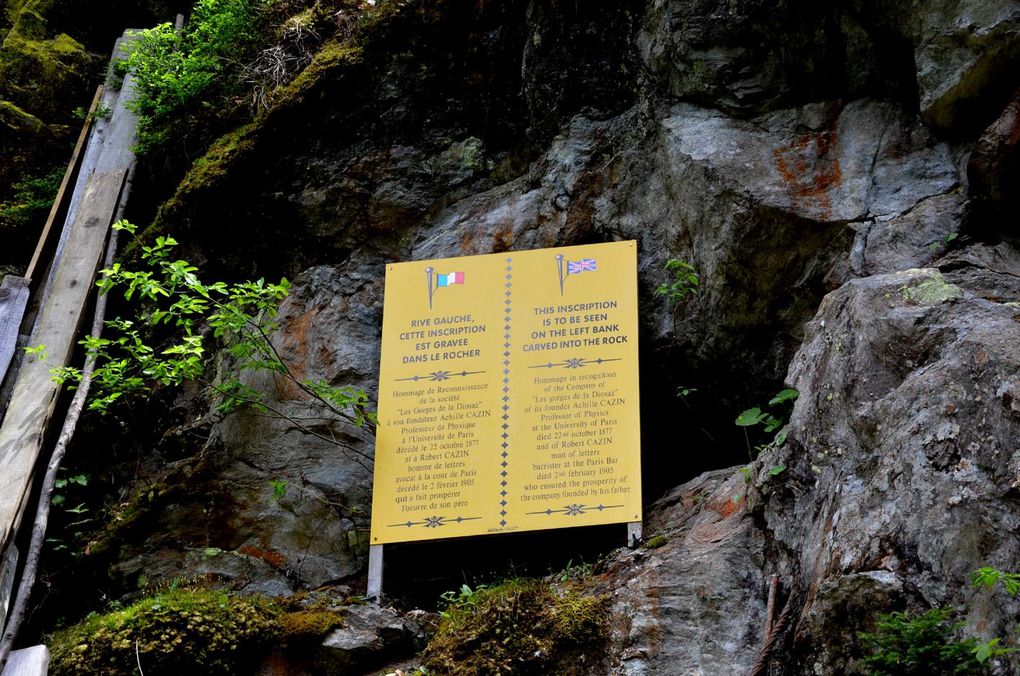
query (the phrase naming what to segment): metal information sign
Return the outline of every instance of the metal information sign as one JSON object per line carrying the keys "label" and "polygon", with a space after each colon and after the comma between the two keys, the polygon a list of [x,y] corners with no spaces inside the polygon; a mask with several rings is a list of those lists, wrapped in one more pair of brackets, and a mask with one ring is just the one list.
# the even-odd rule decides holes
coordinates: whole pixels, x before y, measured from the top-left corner
{"label": "metal information sign", "polygon": [[387,266],[382,344],[371,539],[373,545],[430,539],[636,521],[641,519],[637,322],[636,242],[623,242],[393,264]]}

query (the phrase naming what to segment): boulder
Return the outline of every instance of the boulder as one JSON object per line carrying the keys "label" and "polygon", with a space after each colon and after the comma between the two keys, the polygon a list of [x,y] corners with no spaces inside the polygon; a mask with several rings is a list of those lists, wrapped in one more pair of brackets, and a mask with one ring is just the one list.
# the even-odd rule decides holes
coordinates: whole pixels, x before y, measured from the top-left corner
{"label": "boulder", "polygon": [[352,605],[346,609],[345,624],[328,635],[314,652],[312,663],[314,673],[329,676],[356,673],[367,673],[385,663],[412,653],[416,640],[422,639],[422,628],[410,614],[405,615],[392,609],[369,605]]}
{"label": "boulder", "polygon": [[[1020,526],[1020,452],[1014,443],[1020,436],[1020,323],[1016,305],[981,298],[949,282],[935,269],[916,269],[852,280],[824,299],[791,366],[787,381],[800,392],[790,423],[787,445],[761,462],[788,467],[777,479],[761,485],[760,511],[767,531],[784,553],[779,571],[804,597],[795,636],[805,667],[820,673],[842,672],[860,652],[852,634],[839,638],[824,628],[835,622],[860,627],[875,614],[907,606],[914,610],[940,606],[960,608],[968,633],[986,639],[1011,633],[1020,602],[999,591],[993,596],[970,585],[971,574],[983,565],[1013,570],[1020,554],[1020,541],[1014,536]],[[876,603],[862,602],[851,607],[841,600],[862,583]]]}

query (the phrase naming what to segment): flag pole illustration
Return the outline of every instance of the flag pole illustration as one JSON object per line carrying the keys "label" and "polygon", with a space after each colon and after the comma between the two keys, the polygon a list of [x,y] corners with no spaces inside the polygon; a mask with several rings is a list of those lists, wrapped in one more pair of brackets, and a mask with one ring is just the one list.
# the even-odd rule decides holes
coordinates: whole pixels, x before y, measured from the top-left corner
{"label": "flag pole illustration", "polygon": [[428,290],[429,308],[432,309],[432,299],[433,293],[432,278],[433,268],[428,266],[425,270],[427,276],[428,284]]}
{"label": "flag pole illustration", "polygon": [[596,271],[596,259],[592,258],[583,258],[578,261],[567,261],[567,266],[565,274],[563,269],[564,255],[557,254],[555,257],[557,262],[558,273],[561,296],[564,294],[564,284],[566,279],[571,275],[577,275],[587,271]]}
{"label": "flag pole illustration", "polygon": [[429,304],[429,308],[432,309],[432,301],[435,291],[441,288],[456,285],[460,285],[464,284],[465,276],[464,272],[453,272],[445,274],[435,273],[435,286],[433,286],[433,273],[434,269],[430,266],[425,269],[427,277]]}

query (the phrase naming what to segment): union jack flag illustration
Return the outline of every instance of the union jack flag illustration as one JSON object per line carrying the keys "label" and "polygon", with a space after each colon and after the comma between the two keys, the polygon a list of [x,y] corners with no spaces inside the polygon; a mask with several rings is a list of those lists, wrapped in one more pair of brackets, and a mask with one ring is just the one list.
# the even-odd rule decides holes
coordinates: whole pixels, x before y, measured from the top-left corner
{"label": "union jack flag illustration", "polygon": [[596,271],[596,259],[589,258],[585,258],[579,261],[568,261],[568,267],[567,274],[579,274],[585,271]]}

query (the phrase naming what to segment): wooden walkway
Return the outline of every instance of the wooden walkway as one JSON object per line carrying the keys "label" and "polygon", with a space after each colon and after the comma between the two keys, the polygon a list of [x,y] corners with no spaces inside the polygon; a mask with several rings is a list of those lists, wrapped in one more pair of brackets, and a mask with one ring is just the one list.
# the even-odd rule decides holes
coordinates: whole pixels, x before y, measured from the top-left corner
{"label": "wooden walkway", "polygon": [[[13,380],[13,389],[0,429],[0,582],[13,578],[12,564],[17,558],[14,541],[33,488],[33,476],[40,459],[60,390],[50,375],[51,368],[68,365],[74,353],[86,307],[95,287],[95,279],[112,221],[121,212],[126,195],[126,183],[134,161],[135,117],[124,105],[133,89],[130,75],[119,90],[108,86],[102,93],[101,106],[114,111],[108,120],[97,120],[90,132],[49,272],[38,272],[38,309],[26,344],[32,346],[45,345],[45,357],[27,356],[18,364],[15,347],[29,289],[28,279],[16,278],[0,287],[0,379],[7,372],[8,381]],[[0,625],[5,619],[9,591],[0,583]],[[41,243],[30,267],[33,275],[44,247]],[[115,48],[115,58],[122,44],[134,33],[128,30]],[[13,659],[1,676],[9,676]]]}

